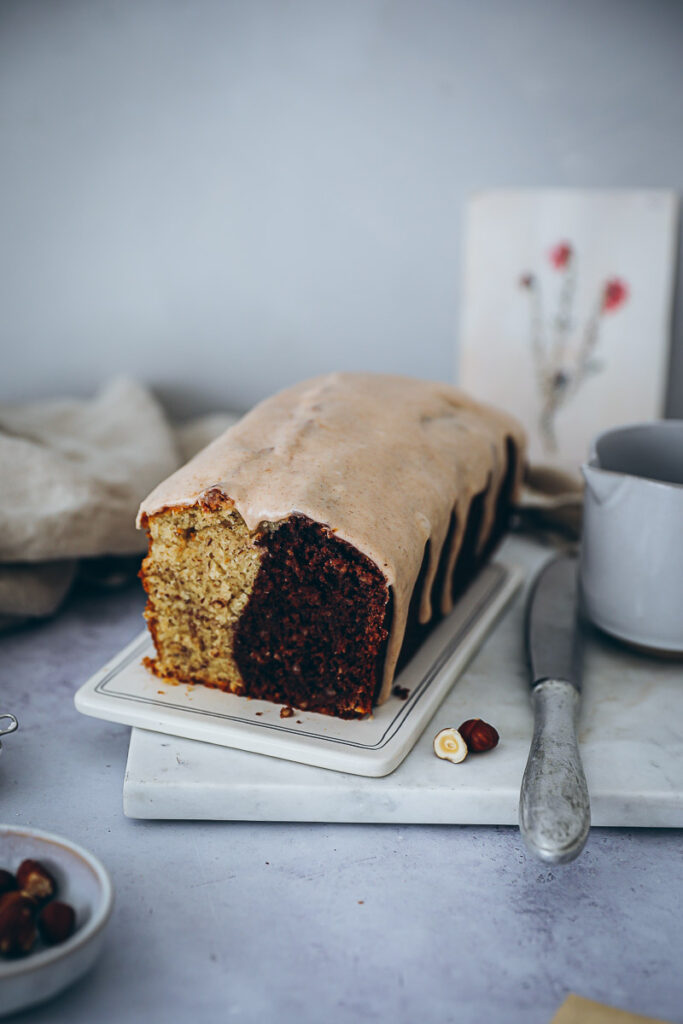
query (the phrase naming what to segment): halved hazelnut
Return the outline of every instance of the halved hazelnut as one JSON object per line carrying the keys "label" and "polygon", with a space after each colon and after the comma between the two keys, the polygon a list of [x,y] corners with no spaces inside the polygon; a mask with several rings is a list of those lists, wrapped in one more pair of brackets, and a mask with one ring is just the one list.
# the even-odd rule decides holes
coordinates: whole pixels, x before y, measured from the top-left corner
{"label": "halved hazelnut", "polygon": [[451,761],[453,763],[458,763],[464,760],[468,752],[468,748],[461,734],[454,728],[447,728],[440,731],[436,736],[433,743],[434,751],[437,757]]}
{"label": "halved hazelnut", "polygon": [[16,874],[17,883],[21,889],[39,903],[47,902],[56,894],[56,882],[43,864],[36,860],[26,859],[20,865]]}

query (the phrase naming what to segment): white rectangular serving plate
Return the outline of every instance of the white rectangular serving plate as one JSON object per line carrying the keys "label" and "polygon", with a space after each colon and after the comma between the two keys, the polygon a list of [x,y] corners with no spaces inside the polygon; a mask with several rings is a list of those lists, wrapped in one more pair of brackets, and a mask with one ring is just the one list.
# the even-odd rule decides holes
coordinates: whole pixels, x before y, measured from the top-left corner
{"label": "white rectangular serving plate", "polygon": [[325,715],[295,710],[293,717],[280,718],[281,705],[243,697],[208,687],[165,683],[143,666],[142,659],[155,653],[148,632],[143,632],[80,688],[75,696],[76,709],[87,715],[162,733],[358,775],[378,777],[391,773],[408,754],[444,697],[476,651],[524,578],[522,570],[496,561],[484,567],[450,613],[435,628],[394,682],[409,692],[405,700],[394,695],[364,720],[340,720]]}

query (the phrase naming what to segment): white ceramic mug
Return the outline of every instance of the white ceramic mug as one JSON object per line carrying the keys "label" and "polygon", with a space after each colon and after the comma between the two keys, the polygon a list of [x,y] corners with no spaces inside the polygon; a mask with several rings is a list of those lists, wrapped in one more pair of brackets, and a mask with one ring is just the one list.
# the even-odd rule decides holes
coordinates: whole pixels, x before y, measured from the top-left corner
{"label": "white ceramic mug", "polygon": [[598,436],[582,472],[586,482],[580,573],[583,606],[589,618],[604,631],[631,643],[661,651],[683,653],[683,420],[664,420],[613,429]]}

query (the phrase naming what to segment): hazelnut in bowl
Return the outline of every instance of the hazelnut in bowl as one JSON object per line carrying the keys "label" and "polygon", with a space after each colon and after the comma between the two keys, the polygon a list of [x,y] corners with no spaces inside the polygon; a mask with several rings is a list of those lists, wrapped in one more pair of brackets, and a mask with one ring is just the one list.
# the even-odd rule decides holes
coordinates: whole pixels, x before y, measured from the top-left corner
{"label": "hazelnut in bowl", "polygon": [[51,998],[77,980],[91,968],[101,951],[106,927],[113,906],[113,889],[108,873],[99,860],[83,848],[61,836],[26,827],[0,824],[0,1018]]}

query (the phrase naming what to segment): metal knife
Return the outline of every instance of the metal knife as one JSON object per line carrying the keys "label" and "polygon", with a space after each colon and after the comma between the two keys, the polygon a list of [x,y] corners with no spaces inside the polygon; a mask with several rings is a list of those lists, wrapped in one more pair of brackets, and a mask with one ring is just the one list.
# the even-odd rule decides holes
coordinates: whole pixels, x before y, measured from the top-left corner
{"label": "metal knife", "polygon": [[532,586],[526,609],[526,644],[531,676],[531,688],[534,717],[534,731],[529,755],[522,782],[519,807],[519,828],[529,850],[542,860],[551,863],[566,863],[578,856],[585,844],[590,829],[590,802],[576,735],[576,723],[581,694],[580,627],[577,616],[577,558],[563,555],[552,559],[542,567]]}

